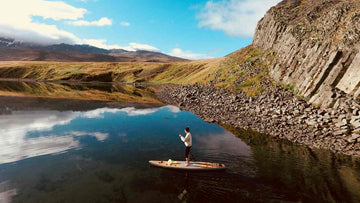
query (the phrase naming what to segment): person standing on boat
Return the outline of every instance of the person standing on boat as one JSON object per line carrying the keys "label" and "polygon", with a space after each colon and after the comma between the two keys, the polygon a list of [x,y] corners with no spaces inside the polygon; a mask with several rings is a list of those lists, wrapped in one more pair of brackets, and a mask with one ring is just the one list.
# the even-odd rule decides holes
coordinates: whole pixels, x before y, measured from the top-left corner
{"label": "person standing on boat", "polygon": [[180,138],[184,143],[186,147],[185,151],[186,163],[187,163],[186,166],[189,166],[190,155],[190,151],[192,146],[192,135],[191,135],[189,127],[186,127],[184,130],[186,134],[184,138],[180,133],[179,136]]}

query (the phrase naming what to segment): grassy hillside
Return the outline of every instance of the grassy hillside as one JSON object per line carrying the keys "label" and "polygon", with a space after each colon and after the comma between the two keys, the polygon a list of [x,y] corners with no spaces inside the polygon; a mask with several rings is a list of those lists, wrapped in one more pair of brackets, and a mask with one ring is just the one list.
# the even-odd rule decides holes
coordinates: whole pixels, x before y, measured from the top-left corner
{"label": "grassy hillside", "polygon": [[260,92],[271,84],[266,66],[260,57],[264,54],[258,49],[254,49],[251,45],[225,57],[212,59],[192,61],[166,63],[126,62],[117,63],[105,62],[2,62],[0,64],[0,78],[12,78],[27,79],[46,80],[50,81],[55,80],[78,81],[91,82],[95,81],[100,82],[124,82],[128,83],[137,82],[147,82],[157,84],[164,84],[168,83],[185,85],[198,83],[203,84],[211,84],[218,87],[230,88],[234,90],[244,90],[250,96]]}

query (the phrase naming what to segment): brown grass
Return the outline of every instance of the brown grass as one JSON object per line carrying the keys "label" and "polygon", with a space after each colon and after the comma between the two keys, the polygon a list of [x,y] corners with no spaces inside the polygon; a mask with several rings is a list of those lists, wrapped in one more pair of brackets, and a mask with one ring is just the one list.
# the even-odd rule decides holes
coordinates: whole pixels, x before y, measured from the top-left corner
{"label": "brown grass", "polygon": [[28,79],[52,81],[62,80],[69,81],[104,82],[123,82],[127,83],[140,82],[159,84],[168,84],[168,83],[185,85],[198,83],[202,84],[206,84],[210,83],[217,87],[229,88],[235,90],[243,90],[250,96],[260,93],[263,88],[261,82],[268,78],[266,65],[262,61],[261,57],[263,53],[261,50],[248,46],[225,57],[203,60],[163,63],[133,62],[20,62],[10,61],[0,62],[0,78],[9,78]]}

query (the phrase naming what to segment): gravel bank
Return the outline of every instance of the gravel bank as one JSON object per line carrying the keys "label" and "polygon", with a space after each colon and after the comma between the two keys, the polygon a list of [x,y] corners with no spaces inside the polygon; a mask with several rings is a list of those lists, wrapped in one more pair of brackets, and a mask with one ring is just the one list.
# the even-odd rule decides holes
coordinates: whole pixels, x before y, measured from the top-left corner
{"label": "gravel bank", "polygon": [[[296,143],[300,143],[315,148],[327,149],[337,153],[342,153],[348,155],[360,156],[360,119],[359,110],[355,107],[351,108],[352,101],[348,98],[344,104],[350,104],[338,106],[336,110],[332,109],[326,110],[311,106],[303,99],[296,96],[280,86],[265,91],[260,95],[252,97],[247,97],[245,93],[240,92],[234,93],[229,90],[209,86],[195,85],[187,86],[173,86],[161,89],[157,94],[158,98],[166,103],[176,105],[185,110],[195,113],[207,122],[221,123],[246,129],[250,129],[267,134],[275,138],[286,139]],[[340,94],[335,97],[347,97],[339,93]]]}

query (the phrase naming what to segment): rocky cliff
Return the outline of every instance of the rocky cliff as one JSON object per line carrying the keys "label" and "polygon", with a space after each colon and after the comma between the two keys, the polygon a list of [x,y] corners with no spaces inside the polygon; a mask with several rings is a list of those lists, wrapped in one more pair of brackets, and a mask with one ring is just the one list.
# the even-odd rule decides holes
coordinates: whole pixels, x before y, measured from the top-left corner
{"label": "rocky cliff", "polygon": [[[360,156],[360,31],[360,0],[284,0],[276,6],[270,9],[264,17],[259,21],[254,38],[253,45],[226,56],[209,86],[191,86],[171,88],[159,92],[159,98],[168,103],[176,104],[185,109],[200,115],[204,120],[258,131],[276,138],[286,139],[298,143],[305,144],[311,147],[327,149],[344,154]],[[231,84],[233,91],[212,88],[221,87],[222,83]]]}
{"label": "rocky cliff", "polygon": [[[355,101],[350,101],[349,97],[358,100],[360,92],[360,1],[356,0],[284,0],[276,6],[270,9],[264,17],[258,24],[253,43],[254,47],[260,48],[273,55],[275,59],[269,64],[270,75],[277,81],[287,85],[293,85],[297,93],[307,98],[310,103],[316,104],[325,108],[331,108],[348,107],[352,108],[359,107]],[[348,97],[343,97],[341,93],[346,93]]]}

